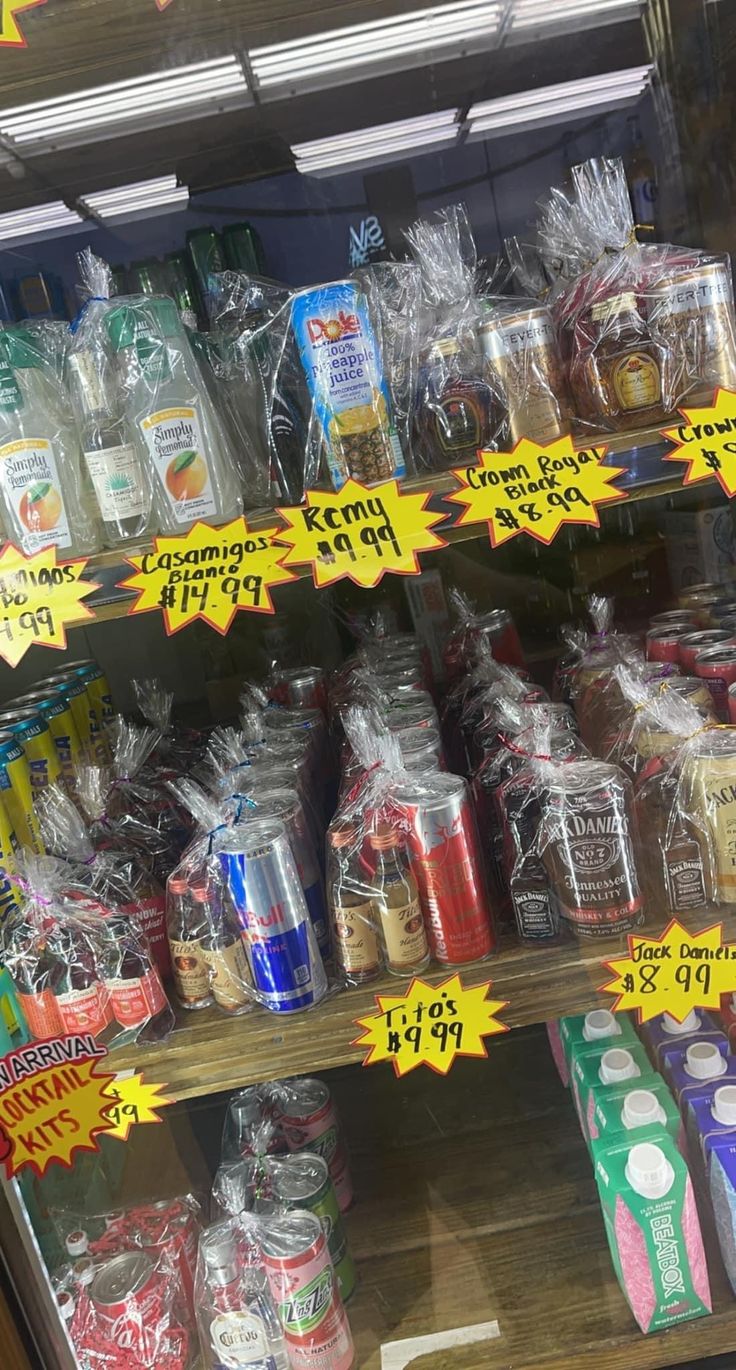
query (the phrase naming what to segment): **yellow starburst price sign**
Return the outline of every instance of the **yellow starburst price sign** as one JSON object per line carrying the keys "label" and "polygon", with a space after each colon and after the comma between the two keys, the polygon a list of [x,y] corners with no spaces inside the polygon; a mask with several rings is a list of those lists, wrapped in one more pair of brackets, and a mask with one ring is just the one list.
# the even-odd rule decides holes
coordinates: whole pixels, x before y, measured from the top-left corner
{"label": "yellow starburst price sign", "polygon": [[733,498],[736,493],[736,393],[720,388],[715,391],[712,406],[683,407],[680,411],[686,421],[678,426],[662,430],[662,436],[675,444],[675,449],[663,459],[669,462],[686,462],[687,468],[683,477],[683,485],[687,486],[715,476],[728,497]]}
{"label": "yellow starburst price sign", "polygon": [[311,565],[315,586],[322,588],[342,579],[349,579],[362,588],[375,587],[386,573],[416,575],[420,573],[419,553],[446,546],[445,540],[431,531],[444,515],[427,510],[430,492],[414,493],[400,489],[396,480],[370,487],[350,478],[339,492],[308,491],[305,506],[278,509],[287,526],[277,536],[289,547],[284,566]]}
{"label": "yellow starburst price sign", "polygon": [[119,583],[119,587],[137,591],[138,598],[128,613],[132,615],[158,610],[163,612],[166,634],[172,635],[197,619],[206,622],[220,634],[226,635],[237,611],[274,614],[274,607],[270,592],[276,586],[293,580],[295,575],[284,567],[285,551],[274,543],[275,526],[252,531],[242,516],[220,529],[198,522],[183,536],[157,536],[153,550],[126,558],[136,573]]}
{"label": "yellow starburst price sign", "polygon": [[107,1116],[112,1125],[107,1135],[126,1142],[132,1125],[139,1123],[158,1123],[162,1121],[156,1110],[173,1102],[162,1094],[163,1086],[146,1082],[140,1073],[133,1073],[122,1076],[118,1076],[106,1092],[115,1097],[115,1103],[107,1109]]}
{"label": "yellow starburst price sign", "polygon": [[45,4],[47,0],[2,0],[0,7],[0,46],[27,47],[27,41],[18,23],[18,16],[29,9]]}
{"label": "yellow starburst price sign", "polygon": [[61,650],[67,647],[66,629],[70,624],[95,617],[93,611],[83,604],[83,599],[99,587],[97,583],[81,578],[87,564],[86,559],[59,562],[55,546],[28,556],[8,542],[0,553],[0,656],[12,667],[16,666],[31,646],[36,645]]}
{"label": "yellow starburst price sign", "polygon": [[447,495],[446,499],[464,507],[458,521],[459,526],[487,522],[492,547],[497,547],[524,532],[548,546],[564,524],[600,525],[598,509],[601,505],[626,498],[626,494],[611,484],[625,469],[602,465],[607,450],[603,445],[577,451],[568,436],[547,445],[536,444],[523,437],[510,452],[481,451],[478,465],[452,470],[462,488]]}
{"label": "yellow starburst price sign", "polygon": [[628,934],[629,954],[603,963],[615,978],[601,987],[602,991],[616,996],[613,1011],[637,1010],[640,1022],[645,1022],[665,1011],[681,1023],[692,1009],[718,1010],[722,994],[736,992],[736,944],[723,941],[723,923],[718,923],[700,932],[691,933],[674,918],[658,939],[636,934]]}
{"label": "yellow starburst price sign", "polygon": [[507,1006],[507,1001],[495,1001],[487,997],[493,983],[489,981],[473,988],[464,988],[459,975],[455,974],[439,985],[434,986],[415,978],[403,995],[375,995],[378,1011],[355,1021],[364,1033],[352,1043],[369,1049],[363,1066],[389,1060],[398,1078],[422,1065],[445,1076],[458,1056],[487,1057],[484,1037],[509,1031],[495,1016]]}

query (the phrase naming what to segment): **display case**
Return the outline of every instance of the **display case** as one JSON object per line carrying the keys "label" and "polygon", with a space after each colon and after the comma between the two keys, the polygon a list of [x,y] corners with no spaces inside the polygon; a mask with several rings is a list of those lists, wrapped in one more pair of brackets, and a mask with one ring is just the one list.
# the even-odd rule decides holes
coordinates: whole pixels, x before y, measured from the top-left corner
{"label": "display case", "polygon": [[[736,972],[732,972],[736,766],[735,317],[731,262],[733,163],[728,134],[736,23],[727,0],[467,0],[426,8],[392,0],[349,15],[336,4],[45,0],[0,19],[0,534],[0,1338],[8,1370],[590,1370],[723,1369],[736,1363]],[[616,968],[643,936],[666,953],[674,919],[688,946],[653,1015]]]}

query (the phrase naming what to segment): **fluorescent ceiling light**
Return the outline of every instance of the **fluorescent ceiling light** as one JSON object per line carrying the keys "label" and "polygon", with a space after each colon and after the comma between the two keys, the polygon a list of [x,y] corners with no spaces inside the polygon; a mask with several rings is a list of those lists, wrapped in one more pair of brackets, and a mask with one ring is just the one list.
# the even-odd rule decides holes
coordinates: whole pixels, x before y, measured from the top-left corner
{"label": "fluorescent ceiling light", "polygon": [[402,156],[409,151],[420,152],[425,148],[456,141],[459,129],[459,110],[447,110],[433,114],[368,128],[292,146],[297,169],[304,174],[327,174],[331,171],[344,170],[354,166],[388,161]]}
{"label": "fluorescent ceiling light", "polygon": [[44,237],[60,229],[84,227],[85,221],[76,211],[69,208],[62,200],[25,208],[0,215],[0,246],[8,241],[24,239],[31,240]]}
{"label": "fluorescent ceiling light", "polygon": [[188,205],[189,191],[187,186],[178,185],[175,174],[80,196],[80,203],[97,218],[110,221],[141,217],[174,209],[183,209]]}
{"label": "fluorescent ceiling light", "polygon": [[495,131],[513,132],[519,125],[545,122],[550,119],[563,119],[584,110],[604,106],[614,107],[639,98],[648,85],[653,67],[647,65],[519,93],[479,103],[471,107],[467,116],[470,136],[477,136]]}
{"label": "fluorescent ceiling light", "polygon": [[56,99],[37,102],[0,111],[0,133],[11,145],[31,154],[99,139],[120,136],[140,130],[145,131],[187,118],[190,111],[209,114],[251,101],[242,65],[233,55],[76,92]]}
{"label": "fluorescent ceiling light", "polygon": [[517,29],[566,24],[577,19],[583,21],[579,27],[588,27],[588,21],[621,22],[628,18],[638,17],[642,7],[641,0],[514,0],[511,12],[510,21],[512,31]]}
{"label": "fluorescent ceiling light", "polygon": [[386,70],[426,64],[428,59],[441,60],[457,57],[469,46],[480,51],[499,32],[504,5],[501,0],[456,0],[456,3],[445,4],[249,50],[248,59],[257,87],[266,94],[274,87],[319,87],[321,77],[330,78],[324,84],[344,83]]}

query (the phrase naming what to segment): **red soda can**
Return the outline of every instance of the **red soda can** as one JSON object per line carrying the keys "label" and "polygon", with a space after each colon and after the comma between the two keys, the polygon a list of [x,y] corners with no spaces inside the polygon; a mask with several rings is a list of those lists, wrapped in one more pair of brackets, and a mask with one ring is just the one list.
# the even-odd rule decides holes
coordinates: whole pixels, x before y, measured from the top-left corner
{"label": "red soda can", "polygon": [[479,617],[471,628],[471,633],[475,644],[483,638],[488,641],[494,659],[499,662],[523,668],[526,664],[519,635],[510,612],[504,609],[494,609]]}
{"label": "red soda can", "polygon": [[321,1155],[328,1165],[341,1211],[346,1211],[351,1205],[354,1195],[345,1141],[329,1088],[322,1080],[310,1078],[296,1078],[286,1082],[279,1117],[281,1129],[291,1152],[310,1151]]}
{"label": "red soda can", "polygon": [[710,629],[684,635],[679,641],[679,662],[684,674],[695,674],[695,660],[699,653],[711,647],[715,647],[732,641],[731,634],[722,629]]}
{"label": "red soda can", "polygon": [[646,634],[645,650],[647,659],[653,661],[663,661],[679,664],[680,658],[679,649],[680,643],[685,636],[692,636],[693,631],[691,625],[659,625],[648,630]]}
{"label": "red soda can", "polygon": [[676,610],[664,611],[650,617],[649,623],[652,629],[660,626],[679,627],[688,626],[695,632],[698,628],[697,618],[690,610]]}
{"label": "red soda can", "polygon": [[310,1211],[294,1211],[285,1216],[269,1218],[259,1238],[266,1275],[286,1342],[291,1370],[352,1370],[355,1352],[349,1323],[338,1291],[337,1282],[321,1221]]}
{"label": "red soda can", "polygon": [[280,668],[273,672],[269,694],[271,698],[291,709],[316,708],[327,714],[327,691],[324,671],[318,667],[298,667],[296,668]]}
{"label": "red soda can", "polygon": [[156,1354],[161,1322],[166,1300],[166,1278],[144,1251],[129,1251],[119,1255],[104,1264],[89,1286],[89,1298],[102,1326],[103,1335],[119,1349],[129,1352],[143,1364],[151,1364]]}
{"label": "red soda can", "polygon": [[707,684],[712,696],[714,709],[719,719],[725,722],[729,717],[729,689],[736,681],[736,644],[727,644],[709,648],[697,655],[695,661],[695,674]]}
{"label": "red soda can", "polygon": [[484,876],[474,813],[466,781],[460,776],[439,772],[428,779],[400,788],[395,794],[395,804],[406,829],[413,870],[418,886],[432,954],[440,964],[459,965],[481,958],[495,949],[496,942]]}

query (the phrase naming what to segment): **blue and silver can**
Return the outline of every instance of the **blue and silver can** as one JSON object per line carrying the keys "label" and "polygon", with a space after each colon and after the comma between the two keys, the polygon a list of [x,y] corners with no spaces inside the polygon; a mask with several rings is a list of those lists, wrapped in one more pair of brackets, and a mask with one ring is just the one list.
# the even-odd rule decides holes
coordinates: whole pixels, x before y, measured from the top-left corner
{"label": "blue and silver can", "polygon": [[246,820],[233,829],[219,854],[219,858],[231,899],[249,947],[254,986],[262,1003],[273,1012],[286,1013],[310,1007],[322,999],[327,989],[327,980],[285,826],[280,820]]}
{"label": "blue and silver can", "polygon": [[323,959],[329,959],[331,955],[331,941],[326,906],[325,891],[303,803],[295,788],[260,788],[254,792],[253,799],[256,817],[275,818],[284,823],[309,911],[317,943]]}
{"label": "blue and silver can", "polygon": [[369,316],[366,298],[354,280],[344,280],[296,292],[292,301],[291,322],[314,411],[322,433],[333,487],[338,491],[350,476],[367,484],[405,476],[405,462],[391,414],[389,391],[383,372],[379,347]]}

